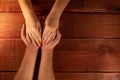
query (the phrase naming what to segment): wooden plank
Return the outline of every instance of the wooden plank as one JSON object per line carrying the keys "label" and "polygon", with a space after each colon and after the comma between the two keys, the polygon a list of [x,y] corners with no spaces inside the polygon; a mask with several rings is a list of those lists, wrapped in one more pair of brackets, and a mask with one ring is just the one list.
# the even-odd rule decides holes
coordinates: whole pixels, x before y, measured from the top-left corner
{"label": "wooden plank", "polygon": [[15,38],[20,37],[20,32],[22,25],[24,22],[24,20],[22,14],[20,13],[16,14],[18,13],[11,14],[13,13],[0,13],[0,29],[1,27],[0,32],[0,38],[5,38],[3,39],[8,38]]}
{"label": "wooden plank", "polygon": [[[95,52],[98,51],[102,53],[106,53],[107,52],[112,54],[114,51],[118,51],[119,52],[115,52],[119,54],[120,45],[118,44],[120,44],[120,40],[118,39],[73,39],[75,40],[71,39],[62,39],[58,45],[56,46],[55,51],[91,51]],[[15,54],[16,52],[15,56],[23,56],[24,54],[25,46],[22,40],[21,39],[17,39],[16,41],[15,39]]]}
{"label": "wooden plank", "polygon": [[[15,69],[15,57],[11,56],[0,56],[0,71],[15,71],[16,67]],[[10,53],[8,54],[12,54],[14,53]]]}
{"label": "wooden plank", "polygon": [[0,72],[0,80],[13,80],[15,73],[16,72]]}
{"label": "wooden plank", "polygon": [[[63,38],[68,38],[66,39],[73,38],[71,39],[84,38],[120,38],[120,26],[119,28],[120,24],[120,14],[77,14],[65,13],[67,14],[63,14],[62,18],[61,16],[60,26],[60,30],[63,36]],[[21,26],[24,22],[24,19],[21,13],[0,13],[0,38],[20,38],[20,34]]]}
{"label": "wooden plank", "polygon": [[120,74],[118,73],[56,73],[56,79],[59,80],[115,80],[115,79],[119,80],[119,78]]}
{"label": "wooden plank", "polygon": [[97,73],[96,76],[96,80],[119,80],[120,78],[120,73]]}
{"label": "wooden plank", "polygon": [[0,56],[3,56],[1,55],[5,56],[6,55],[1,53],[3,52],[7,52],[5,53],[10,52],[14,52],[14,40],[10,39],[0,39]]}
{"label": "wooden plank", "polygon": [[15,64],[14,59],[13,55],[14,57],[14,40],[12,39],[13,40],[9,39],[0,39],[0,71],[9,70],[7,71],[12,70],[16,69],[15,68]]}
{"label": "wooden plank", "polygon": [[71,1],[67,7],[66,9],[71,12],[90,12],[88,13],[92,12],[92,13],[96,12],[101,13],[101,12],[106,13],[110,13],[119,12],[120,5],[120,1],[118,0],[112,0],[108,2],[107,0],[90,0],[92,1],[86,0],[74,0],[76,1],[72,0],[74,1],[71,0]]}
{"label": "wooden plank", "polygon": [[100,52],[94,52],[90,51],[92,52],[85,51],[81,52],[83,51],[60,51],[62,52],[58,51],[60,52],[55,52],[54,57],[54,68],[56,72],[120,72],[120,62],[117,62],[120,60],[120,56],[118,55],[112,55],[115,53],[111,54],[107,53],[103,55],[102,56]]}
{"label": "wooden plank", "polygon": [[20,11],[20,8],[18,3],[17,0],[1,0],[0,5],[0,12],[15,12]]}
{"label": "wooden plank", "polygon": [[[70,12],[101,12],[110,13],[119,12],[120,6],[120,1],[118,0],[113,0],[109,1],[105,0],[91,0],[93,1],[85,0],[74,0],[76,1],[71,1],[65,11]],[[1,8],[0,6],[0,12],[21,12],[19,5],[17,1],[18,0],[8,0],[10,1],[6,0],[1,0],[0,4]],[[39,11],[39,12],[43,11],[47,11],[45,10],[49,11],[53,5],[54,1],[52,0],[35,0],[36,1],[33,1],[34,9],[35,11]],[[98,3],[100,4],[97,4]],[[6,5],[8,6],[5,6]]]}
{"label": "wooden plank", "polygon": [[[117,78],[119,80],[119,72],[118,74],[116,73],[55,73],[56,79],[57,80],[115,80]],[[14,76],[15,76],[16,72],[0,72],[0,80],[13,80]]]}
{"label": "wooden plank", "polygon": [[15,49],[14,47],[15,51],[15,55],[13,56],[19,56],[17,57],[22,56],[23,57],[24,56],[24,52],[26,47],[24,43],[21,39],[16,39],[15,42]]}
{"label": "wooden plank", "polygon": [[[119,45],[120,41],[119,39],[79,39],[75,40],[71,39],[67,39],[65,40],[61,40],[60,44],[56,47],[54,55],[54,68],[56,72],[120,72],[120,63],[118,62],[120,59],[120,55],[119,51],[120,47]],[[15,61],[17,61],[15,70],[16,68],[16,71],[19,67],[24,54],[24,46],[21,40],[16,40],[15,43],[16,47],[15,51],[16,59]],[[18,47],[16,46],[19,45]]]}
{"label": "wooden plank", "polygon": [[96,80],[96,74],[94,73],[56,73],[56,80]]}
{"label": "wooden plank", "polygon": [[119,43],[119,39],[73,39],[75,40],[71,39],[65,39],[61,40],[61,41],[56,48],[56,50],[63,51],[63,50],[66,51],[98,51],[107,52],[111,52],[115,50],[119,50],[120,48]]}
{"label": "wooden plank", "polygon": [[15,69],[18,70],[22,61],[22,60],[24,56],[25,50],[25,46],[23,42],[24,41],[19,40],[21,39],[16,39],[15,42],[15,55],[14,53],[15,61]]}
{"label": "wooden plank", "polygon": [[120,15],[118,14],[108,14],[110,15],[106,14],[74,14],[70,13],[72,14],[68,13],[70,14],[63,14],[62,18],[61,16],[60,28],[61,26],[61,31],[63,35],[63,39],[64,37],[67,38],[72,38],[70,39],[77,38],[92,38],[90,37],[95,38],[119,38],[120,30]]}

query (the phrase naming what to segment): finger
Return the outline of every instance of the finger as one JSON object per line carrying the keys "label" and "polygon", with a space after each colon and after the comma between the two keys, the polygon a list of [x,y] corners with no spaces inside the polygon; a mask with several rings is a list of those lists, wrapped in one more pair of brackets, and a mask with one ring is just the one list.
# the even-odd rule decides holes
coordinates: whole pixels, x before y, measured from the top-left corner
{"label": "finger", "polygon": [[34,39],[32,35],[30,33],[30,35],[32,42],[32,44],[35,46],[40,46],[38,45],[37,44]]}
{"label": "finger", "polygon": [[55,38],[55,39],[48,44],[55,46],[54,47],[60,42],[61,36],[60,32],[58,30]]}
{"label": "finger", "polygon": [[28,43],[26,39],[26,31],[24,23],[21,29],[21,38],[27,46]]}
{"label": "finger", "polygon": [[[34,29],[32,33],[31,33],[34,38],[37,42],[39,45],[41,42],[41,31],[40,33],[39,29],[35,30]],[[39,26],[38,28],[40,28]]]}
{"label": "finger", "polygon": [[26,36],[24,32],[25,28],[24,27],[24,23],[21,29],[21,38],[24,39],[25,39],[25,35]]}
{"label": "finger", "polygon": [[44,31],[42,39],[45,44],[46,37],[47,39],[49,35],[55,31],[56,31],[54,28],[53,29],[47,30]]}
{"label": "finger", "polygon": [[51,38],[50,42],[54,40],[57,34],[55,33],[53,36],[53,38]]}
{"label": "finger", "polygon": [[38,29],[37,31],[34,31],[34,34],[39,41],[41,41],[41,33]]}
{"label": "finger", "polygon": [[45,42],[46,44],[50,44],[48,43],[50,42],[55,38],[56,34],[56,32],[54,32],[50,34],[49,37],[48,36]]}
{"label": "finger", "polygon": [[41,35],[40,26],[37,25],[37,28],[32,28],[32,31],[28,33],[32,34],[32,35],[35,39],[35,40],[39,41],[37,40],[41,41]]}
{"label": "finger", "polygon": [[48,32],[47,30],[44,30],[42,37],[42,39],[43,41],[45,37]]}
{"label": "finger", "polygon": [[46,42],[50,35],[50,33],[48,33],[44,36],[43,43],[44,44],[46,44]]}
{"label": "finger", "polygon": [[58,29],[57,31],[57,35],[55,39],[54,38],[54,42],[60,43],[59,42],[60,40],[62,35],[61,34]]}
{"label": "finger", "polygon": [[45,38],[47,34],[49,34],[55,30],[52,29],[47,27],[47,29],[46,27],[43,33],[42,39],[44,39]]}
{"label": "finger", "polygon": [[29,33],[26,34],[26,38],[29,44],[30,42],[31,44],[31,36],[30,38]]}
{"label": "finger", "polygon": [[[39,41],[38,39],[37,40],[35,39],[36,37],[34,36],[35,37],[34,40],[36,44],[40,47],[41,46],[41,41]],[[32,35],[33,36],[33,35]]]}
{"label": "finger", "polygon": [[[32,35],[34,39],[37,43],[40,47],[41,41],[41,37],[40,36],[36,36],[38,35],[34,33]],[[37,38],[40,37],[40,39]]]}

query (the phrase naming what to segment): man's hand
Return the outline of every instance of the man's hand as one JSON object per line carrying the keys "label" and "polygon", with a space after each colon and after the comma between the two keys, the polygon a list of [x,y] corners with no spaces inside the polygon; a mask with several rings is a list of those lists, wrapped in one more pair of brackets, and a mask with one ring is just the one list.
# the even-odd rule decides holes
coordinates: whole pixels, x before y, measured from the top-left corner
{"label": "man's hand", "polygon": [[27,38],[28,42],[31,42],[30,39],[32,40],[34,45],[36,45],[40,47],[41,45],[41,25],[39,21],[39,20],[35,14],[31,14],[33,15],[29,14],[25,17],[26,25],[26,40]]}
{"label": "man's hand", "polygon": [[[40,47],[38,47],[33,39],[34,38],[29,38],[27,39],[26,33],[26,29],[25,25],[23,25],[21,31],[21,38],[27,47],[33,49],[38,49]],[[29,41],[30,41],[30,42],[29,43]]]}
{"label": "man's hand", "polygon": [[57,30],[57,33],[54,39],[47,44],[43,44],[42,46],[42,50],[53,50],[54,48],[59,42],[61,38],[61,32],[60,34],[59,30]]}
{"label": "man's hand", "polygon": [[42,43],[45,44],[49,44],[49,42],[50,42],[55,38],[56,32],[59,27],[59,18],[51,17],[49,14],[45,21],[45,27],[42,38]]}

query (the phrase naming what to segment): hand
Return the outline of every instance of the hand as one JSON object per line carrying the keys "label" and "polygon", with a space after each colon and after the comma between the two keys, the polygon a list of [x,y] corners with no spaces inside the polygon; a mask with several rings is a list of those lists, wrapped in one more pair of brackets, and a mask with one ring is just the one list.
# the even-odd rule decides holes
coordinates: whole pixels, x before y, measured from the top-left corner
{"label": "hand", "polygon": [[34,41],[34,45],[36,46],[36,45],[40,47],[41,45],[41,25],[39,21],[39,20],[35,14],[29,14],[25,17],[26,25],[26,40],[27,38],[28,42],[31,42],[30,39],[33,41]]}
{"label": "hand", "polygon": [[[29,37],[27,40],[26,35],[26,29],[24,25],[23,24],[21,31],[21,38],[27,47],[28,47],[32,49],[36,49],[40,48],[36,45],[34,44],[36,44],[34,40],[31,38],[31,41]],[[29,42],[30,41],[32,42]]]}
{"label": "hand", "polygon": [[42,47],[43,50],[52,50],[59,42],[61,38],[61,32],[60,34],[59,30],[57,30],[57,33],[55,38],[47,44],[43,44]]}
{"label": "hand", "polygon": [[46,20],[45,21],[45,27],[42,38],[42,44],[49,44],[49,42],[50,42],[55,38],[57,29],[58,29],[59,25],[59,18],[51,17],[48,16]]}

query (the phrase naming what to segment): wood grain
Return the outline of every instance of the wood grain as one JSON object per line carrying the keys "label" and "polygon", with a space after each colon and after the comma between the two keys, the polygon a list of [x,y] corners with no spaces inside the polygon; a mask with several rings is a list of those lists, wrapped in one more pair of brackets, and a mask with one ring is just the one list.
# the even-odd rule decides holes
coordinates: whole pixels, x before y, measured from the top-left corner
{"label": "wood grain", "polygon": [[[0,71],[7,71],[5,72],[10,71],[15,71],[15,59],[14,58],[16,57],[10,56],[0,56]],[[10,53],[8,54],[12,54],[14,53]]]}
{"label": "wood grain", "polygon": [[[109,1],[105,0],[90,0],[92,1],[86,0],[74,0],[76,1],[72,0],[74,1],[71,0],[71,1],[65,11],[68,12],[93,12],[91,13],[97,12],[102,13],[100,12],[107,13],[119,13],[120,11],[120,1],[118,0],[113,0]],[[0,7],[0,12],[6,12],[4,13],[8,12],[6,13],[11,12],[21,12],[19,5],[17,1],[18,0],[8,0],[10,1],[6,0],[1,0]],[[53,5],[54,1],[55,0],[34,0],[33,3],[33,7],[36,12],[41,12],[45,11],[49,12],[49,11]],[[98,3],[100,4],[95,4]],[[8,6],[5,6],[6,5]]]}
{"label": "wood grain", "polygon": [[16,72],[0,72],[0,80],[13,80],[15,73]]}
{"label": "wood grain", "polygon": [[[109,79],[109,80],[113,78],[113,80],[116,78],[119,79],[119,73],[55,73],[56,76],[56,80],[102,80]],[[17,72],[0,72],[0,80],[13,80],[14,76],[16,73]]]}
{"label": "wood grain", "polygon": [[[120,70],[120,63],[118,61],[120,60],[119,45],[120,41],[118,38],[117,40],[115,39],[83,39],[74,40],[72,39],[64,39],[66,40],[61,40],[60,44],[56,47],[54,54],[54,68],[56,72],[119,72]],[[20,45],[22,43],[21,40],[16,40],[15,45],[19,45],[20,50],[16,47],[15,52],[16,55],[23,55],[24,49],[24,45]],[[16,64],[16,69],[18,69],[20,65],[21,61],[23,57],[24,56],[18,56],[15,61],[19,61]]]}
{"label": "wood grain", "polygon": [[119,80],[119,75],[120,77],[119,73],[56,73],[56,80],[113,80],[118,79]]}
{"label": "wood grain", "polygon": [[56,72],[120,72],[120,63],[118,62],[120,58],[120,56],[108,54],[102,55],[98,52],[99,53],[95,52],[90,51],[92,52],[84,51],[86,52],[82,51],[84,52],[80,51],[62,51],[64,52],[60,51],[62,52],[58,51],[60,52],[56,52],[54,58],[54,68]]}
{"label": "wood grain", "polygon": [[1,55],[5,56],[6,55],[1,53],[3,52],[7,52],[5,53],[10,52],[14,52],[14,40],[12,39],[0,39],[0,56],[3,56]]}
{"label": "wood grain", "polygon": [[[67,39],[71,39],[86,38],[120,38],[120,26],[119,28],[120,24],[120,14],[78,14],[66,13],[62,15],[60,23],[60,30],[62,34],[63,38]],[[21,13],[0,13],[0,28],[1,26],[0,33],[0,38],[20,38],[20,33],[21,27],[24,22],[24,19]],[[9,26],[9,30],[8,28]]]}
{"label": "wood grain", "polygon": [[[86,0],[72,0],[66,8],[63,15],[62,16],[60,22],[60,30],[62,34],[62,39],[55,49],[54,54],[54,67],[56,78],[56,80],[108,80],[112,79],[117,76],[118,80],[120,76],[120,25],[120,0],[90,0],[92,1]],[[24,44],[20,38],[20,32],[22,24],[25,22],[19,5],[17,1],[18,0],[0,0],[0,80],[13,80],[13,78],[20,65],[23,58],[25,49],[25,45]],[[41,15],[44,20],[47,15],[52,7],[55,0],[32,0],[33,6],[33,8],[40,20],[41,20]]]}
{"label": "wood grain", "polygon": [[82,38],[119,38],[120,30],[120,15],[118,14],[74,14],[70,13],[68,14],[63,14],[63,17],[62,15],[60,25],[61,29],[61,33],[62,33],[64,38],[69,38],[73,39],[77,38],[75,39]]}
{"label": "wood grain", "polygon": [[19,34],[19,38],[20,36],[20,32],[22,25],[23,23],[24,25],[24,20],[22,14],[20,13],[16,14],[18,13],[12,13],[14,14],[10,13],[0,13],[0,29],[1,27],[0,32],[0,38],[4,38],[3,39],[7,38],[11,39],[9,38],[13,39],[11,38],[17,38]]}
{"label": "wood grain", "polygon": [[94,73],[56,73],[56,80],[96,80],[96,74]]}

